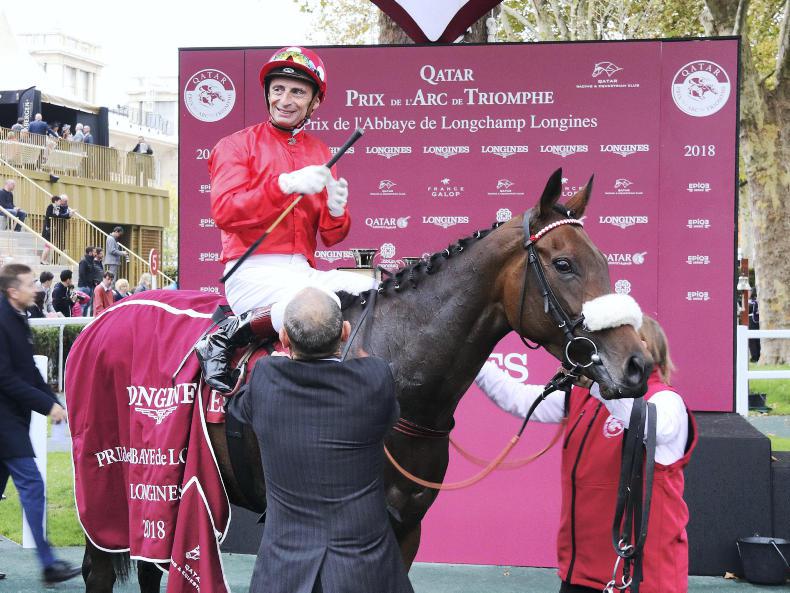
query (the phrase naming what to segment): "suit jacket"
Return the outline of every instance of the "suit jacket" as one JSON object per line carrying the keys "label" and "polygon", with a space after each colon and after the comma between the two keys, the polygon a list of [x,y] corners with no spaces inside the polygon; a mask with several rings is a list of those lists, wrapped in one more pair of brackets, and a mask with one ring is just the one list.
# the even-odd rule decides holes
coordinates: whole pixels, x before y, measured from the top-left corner
{"label": "suit jacket", "polygon": [[120,247],[116,238],[111,234],[107,236],[104,254],[104,265],[120,265],[120,259],[124,252]]}
{"label": "suit jacket", "polygon": [[134,153],[138,153],[152,155],[153,151],[149,144],[144,152],[143,149],[142,151],[141,146],[139,142],[138,144],[136,144],[132,151]]}
{"label": "suit jacket", "polygon": [[79,263],[78,270],[78,287],[87,287],[91,289],[95,287],[95,276],[94,257],[86,255]]}
{"label": "suit jacket", "polygon": [[83,143],[90,144],[94,144],[94,140],[92,134],[85,134],[83,138]]}
{"label": "suit jacket", "polygon": [[29,436],[31,410],[47,415],[57,399],[41,376],[33,361],[32,335],[25,316],[14,309],[5,297],[0,296],[0,459],[35,456]]}
{"label": "suit jacket", "polygon": [[52,290],[52,303],[55,311],[62,313],[64,317],[71,317],[71,312],[73,305],[73,303],[70,297],[71,291],[61,281],[55,284]]}
{"label": "suit jacket", "polygon": [[267,491],[267,518],[249,593],[311,593],[318,578],[324,593],[413,593],[389,519],[382,478],[384,465],[383,439],[399,416],[393,377],[386,361],[371,357],[341,362],[333,360],[300,361],[282,357],[265,357],[258,362],[246,392],[230,400],[229,411],[252,427],[258,438]]}
{"label": "suit jacket", "polygon": [[37,121],[35,120],[30,122],[28,128],[30,133],[42,134],[43,135],[47,134],[49,128],[48,124],[44,121]]}
{"label": "suit jacket", "polygon": [[8,210],[15,208],[13,198],[13,193],[1,188],[0,189],[0,206],[5,209]]}

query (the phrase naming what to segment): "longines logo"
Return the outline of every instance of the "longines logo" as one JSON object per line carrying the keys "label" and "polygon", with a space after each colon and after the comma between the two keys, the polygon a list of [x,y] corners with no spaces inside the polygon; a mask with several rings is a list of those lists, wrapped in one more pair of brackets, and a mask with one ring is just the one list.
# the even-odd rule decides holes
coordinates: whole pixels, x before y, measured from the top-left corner
{"label": "longines logo", "polygon": [[216,224],[214,219],[212,218],[201,218],[199,223],[199,227],[202,228],[216,228]]}
{"label": "longines logo", "polygon": [[391,230],[407,228],[410,216],[404,217],[369,217],[365,219],[365,224],[371,228],[381,230]]}
{"label": "longines logo", "polygon": [[686,300],[691,301],[706,301],[710,300],[710,296],[708,291],[688,291],[686,296]]}
{"label": "longines logo", "polygon": [[640,265],[644,264],[647,252],[638,252],[634,253],[611,253],[607,254],[607,261],[609,265]]}
{"label": "longines logo", "polygon": [[412,154],[412,146],[369,146],[365,148],[366,154],[373,154],[389,159],[397,156],[401,154]]}
{"label": "longines logo", "polygon": [[604,192],[604,195],[614,196],[629,195],[643,195],[643,192],[634,188],[634,182],[626,178],[617,178],[613,185],[613,191],[608,191]]}
{"label": "longines logo", "polygon": [[672,95],[674,103],[682,112],[694,117],[702,117],[709,116],[717,112],[726,104],[730,94],[731,88],[730,80],[725,70],[716,63],[705,60],[698,60],[686,64],[677,71],[672,83]]}
{"label": "longines logo", "polygon": [[220,254],[217,252],[201,252],[199,256],[199,262],[216,262],[220,261]]}
{"label": "longines logo", "polygon": [[427,189],[431,197],[440,198],[455,197],[459,197],[463,194],[464,186],[451,183],[451,179],[446,177],[441,179],[439,185],[429,185]]}
{"label": "longines logo", "polygon": [[[335,146],[330,146],[329,149],[331,155],[336,155],[338,151],[339,151],[341,147]],[[353,147],[349,147],[346,152],[347,155],[351,155],[355,153],[355,148]]]}
{"label": "longines logo", "polygon": [[625,157],[638,152],[649,152],[650,148],[649,144],[602,144],[600,147],[600,152],[605,153],[613,153]]}
{"label": "longines logo", "polygon": [[488,196],[523,196],[525,192],[515,191],[512,189],[515,183],[507,179],[499,179],[496,183],[496,189],[492,192],[488,192]]}
{"label": "longines logo", "polygon": [[470,150],[469,146],[423,146],[423,154],[433,154],[447,159],[458,154],[468,154]]}
{"label": "longines logo", "polygon": [[387,197],[406,196],[405,192],[398,191],[396,188],[398,184],[392,180],[388,179],[383,179],[379,181],[377,191],[368,192],[370,196],[383,197]]}
{"label": "longines logo", "polygon": [[706,193],[711,191],[710,183],[704,182],[693,182],[688,184],[687,191],[691,193]]}
{"label": "longines logo", "polygon": [[519,153],[528,153],[528,145],[514,145],[500,146],[489,145],[481,147],[481,153],[486,154],[493,154],[504,159]]}
{"label": "longines logo", "polygon": [[599,223],[604,224],[609,224],[624,229],[637,224],[648,224],[648,216],[599,216]]}
{"label": "longines logo", "polygon": [[615,292],[618,294],[630,294],[632,287],[630,281],[624,279],[616,280],[615,287]]}
{"label": "longines logo", "polygon": [[689,219],[686,226],[690,229],[710,229],[711,224],[709,219]]}
{"label": "longines logo", "polygon": [[181,383],[171,387],[133,386],[126,386],[129,399],[129,407],[134,406],[134,411],[155,420],[155,424],[159,425],[171,414],[176,410],[179,404],[193,404],[197,388],[197,383]]}
{"label": "longines logo", "polygon": [[446,229],[457,224],[468,224],[470,219],[466,216],[422,216],[422,224],[432,224]]}
{"label": "longines logo", "polygon": [[551,153],[560,156],[564,158],[577,153],[588,153],[588,145],[576,144],[578,145],[540,145],[540,153]]}
{"label": "longines logo", "polygon": [[706,255],[688,255],[686,263],[690,265],[710,265],[710,257]]}
{"label": "longines logo", "polygon": [[209,122],[215,122],[221,120],[229,114],[235,103],[236,94],[235,87],[230,77],[221,71],[209,68],[197,72],[188,79],[183,95],[184,103],[191,115],[200,121]]}
{"label": "longines logo", "polygon": [[349,250],[317,250],[314,254],[315,258],[323,260],[331,263],[343,259],[353,259],[353,253]]}

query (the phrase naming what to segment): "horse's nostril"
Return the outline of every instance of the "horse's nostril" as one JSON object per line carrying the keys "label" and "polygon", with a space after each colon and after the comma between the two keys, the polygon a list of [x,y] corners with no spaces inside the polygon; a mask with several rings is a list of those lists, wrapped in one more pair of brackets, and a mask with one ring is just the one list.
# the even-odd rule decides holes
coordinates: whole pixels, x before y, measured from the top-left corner
{"label": "horse's nostril", "polygon": [[625,371],[625,377],[626,383],[630,386],[635,387],[641,384],[644,380],[645,368],[645,362],[643,357],[639,355],[633,355],[628,360]]}

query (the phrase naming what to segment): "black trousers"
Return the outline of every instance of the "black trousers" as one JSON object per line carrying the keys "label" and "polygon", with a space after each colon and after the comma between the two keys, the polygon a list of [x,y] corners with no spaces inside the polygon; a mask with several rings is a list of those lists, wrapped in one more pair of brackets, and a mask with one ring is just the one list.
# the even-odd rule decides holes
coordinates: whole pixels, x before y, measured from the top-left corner
{"label": "black trousers", "polygon": [[579,585],[570,584],[566,582],[562,582],[558,593],[601,593],[602,589],[592,588]]}

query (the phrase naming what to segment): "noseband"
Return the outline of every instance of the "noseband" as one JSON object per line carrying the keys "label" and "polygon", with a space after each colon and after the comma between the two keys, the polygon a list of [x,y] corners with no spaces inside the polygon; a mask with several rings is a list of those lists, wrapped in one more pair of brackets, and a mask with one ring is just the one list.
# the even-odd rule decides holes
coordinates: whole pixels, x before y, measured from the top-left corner
{"label": "noseband", "polygon": [[[524,213],[523,227],[525,238],[524,248],[527,252],[527,264],[525,268],[521,296],[519,314],[519,335],[523,343],[530,349],[538,349],[541,345],[537,343],[533,346],[523,335],[523,315],[528,281],[529,269],[533,271],[544,301],[544,313],[550,315],[557,327],[563,331],[565,339],[564,348],[565,364],[573,368],[585,368],[601,362],[595,343],[587,337],[575,335],[576,329],[584,324],[584,315],[580,313],[576,318],[571,318],[562,306],[547,280],[543,266],[537,254],[535,246],[536,242],[551,231],[565,225],[574,225],[583,227],[583,222],[575,217],[573,211],[564,209],[555,204],[552,208],[565,217],[544,227],[534,234],[530,233],[529,225],[531,209]],[[577,361],[572,358],[571,347],[574,343],[583,347],[589,352],[588,361]]]}

